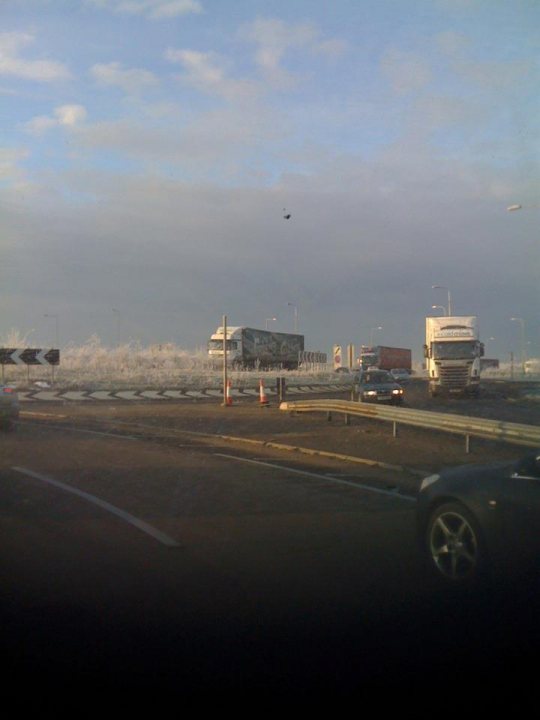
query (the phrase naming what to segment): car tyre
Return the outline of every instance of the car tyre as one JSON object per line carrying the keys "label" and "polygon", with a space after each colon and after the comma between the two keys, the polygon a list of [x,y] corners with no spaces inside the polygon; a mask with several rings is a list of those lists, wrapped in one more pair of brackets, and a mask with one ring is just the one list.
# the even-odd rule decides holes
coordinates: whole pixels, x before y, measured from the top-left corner
{"label": "car tyre", "polygon": [[486,547],[479,524],[465,506],[457,502],[449,502],[438,506],[432,511],[427,524],[424,549],[429,572],[436,581],[458,589],[473,586],[486,579],[488,574],[488,561]]}

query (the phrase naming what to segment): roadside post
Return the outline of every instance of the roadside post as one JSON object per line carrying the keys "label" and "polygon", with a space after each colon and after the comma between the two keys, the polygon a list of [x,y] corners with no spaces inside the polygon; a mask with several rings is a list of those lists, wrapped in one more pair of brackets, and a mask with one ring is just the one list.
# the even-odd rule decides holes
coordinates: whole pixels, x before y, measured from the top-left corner
{"label": "roadside post", "polygon": [[276,377],[276,389],[278,397],[280,402],[284,402],[286,398],[286,379],[283,377]]}
{"label": "roadside post", "polygon": [[222,321],[223,333],[223,403],[222,403],[224,407],[228,407],[228,389],[227,366],[227,316],[223,315]]}

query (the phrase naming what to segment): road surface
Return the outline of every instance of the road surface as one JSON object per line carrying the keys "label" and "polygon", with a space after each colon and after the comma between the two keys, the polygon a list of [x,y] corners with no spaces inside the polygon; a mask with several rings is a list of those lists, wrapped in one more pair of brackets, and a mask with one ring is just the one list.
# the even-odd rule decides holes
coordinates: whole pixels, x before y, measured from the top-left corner
{"label": "road surface", "polygon": [[[142,405],[41,407],[24,416],[16,433],[2,436],[0,471],[3,656],[9,658],[10,678],[50,689],[58,679],[80,692],[91,687],[94,694],[163,687],[183,695],[236,693],[251,690],[276,697],[305,692],[356,695],[378,687],[417,688],[429,677],[434,686],[448,682],[448,673],[464,684],[474,666],[476,686],[487,686],[508,662],[518,663],[536,646],[538,635],[528,596],[508,597],[507,593],[457,600],[426,581],[415,544],[414,497],[420,477],[372,464],[354,464],[215,437],[217,433],[260,439],[266,424],[270,436],[297,442],[302,420],[252,406],[232,409],[210,404],[187,406]],[[320,418],[310,418],[312,438],[342,434],[343,427],[329,429]],[[390,443],[381,429],[372,432],[375,447]]]}

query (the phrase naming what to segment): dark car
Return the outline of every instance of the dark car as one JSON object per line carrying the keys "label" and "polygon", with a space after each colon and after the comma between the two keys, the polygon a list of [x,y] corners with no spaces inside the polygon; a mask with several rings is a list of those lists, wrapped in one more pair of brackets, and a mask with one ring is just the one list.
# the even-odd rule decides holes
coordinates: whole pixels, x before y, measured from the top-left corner
{"label": "dark car", "polygon": [[6,385],[0,384],[0,427],[4,430],[12,430],[14,427],[14,422],[19,416],[19,404],[18,395],[15,389]]}
{"label": "dark car", "polygon": [[380,370],[366,370],[356,376],[359,399],[362,402],[383,402],[395,404],[402,404],[404,395],[404,390],[393,378],[388,371]]}
{"label": "dark car", "polygon": [[460,466],[426,477],[421,483],[417,508],[418,536],[429,571],[435,577],[455,586],[465,586],[487,577],[495,578],[501,573],[505,578],[509,572],[527,569],[538,560],[540,548],[540,449],[512,462]]}

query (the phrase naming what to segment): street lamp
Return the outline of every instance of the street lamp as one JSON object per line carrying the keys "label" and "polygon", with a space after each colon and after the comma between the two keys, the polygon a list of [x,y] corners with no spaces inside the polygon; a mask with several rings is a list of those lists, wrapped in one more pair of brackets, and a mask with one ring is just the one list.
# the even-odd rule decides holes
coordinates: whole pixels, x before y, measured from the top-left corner
{"label": "street lamp", "polygon": [[112,308],[112,312],[116,313],[117,315],[117,345],[120,346],[120,321],[121,315],[119,310],[115,308]]}
{"label": "street lamp", "polygon": [[509,319],[520,323],[521,356],[522,370],[523,374],[525,374],[526,352],[525,347],[525,323],[523,318],[513,317]]}
{"label": "street lamp", "polygon": [[382,330],[383,329],[382,326],[377,326],[379,327],[373,328],[370,331],[370,347],[373,347],[373,333],[378,330]]}
{"label": "street lamp", "polygon": [[452,312],[451,305],[451,295],[450,291],[447,287],[438,285],[432,285],[432,289],[442,289],[447,290],[448,295],[448,307],[447,316],[451,316]]}
{"label": "street lamp", "polygon": [[278,319],[275,317],[271,317],[273,318],[266,318],[265,321],[265,329],[268,330],[268,322],[272,321],[276,321]]}
{"label": "street lamp", "polygon": [[59,347],[59,328],[58,315],[54,314],[49,314],[45,313],[42,317],[49,318],[53,318],[55,321],[55,346],[57,350]]}
{"label": "street lamp", "polygon": [[442,310],[444,316],[445,314],[446,316],[446,309],[444,306],[438,305],[431,305],[432,309],[438,309]]}
{"label": "street lamp", "polygon": [[294,304],[290,302],[288,302],[288,306],[290,306],[294,308],[294,332],[298,334],[298,307]]}

